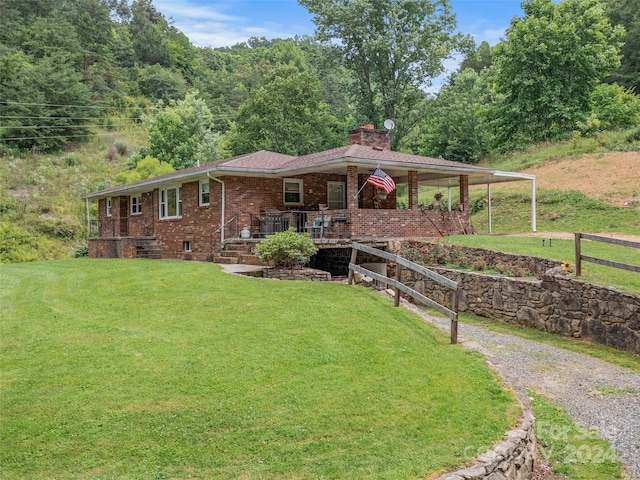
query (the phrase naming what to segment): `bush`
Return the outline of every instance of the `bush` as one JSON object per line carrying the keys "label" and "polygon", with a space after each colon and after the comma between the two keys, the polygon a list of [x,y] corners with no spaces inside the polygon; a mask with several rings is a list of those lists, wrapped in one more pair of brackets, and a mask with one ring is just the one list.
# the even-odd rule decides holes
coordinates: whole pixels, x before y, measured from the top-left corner
{"label": "bush", "polygon": [[317,249],[309,235],[297,233],[295,228],[291,227],[286,231],[267,236],[265,240],[255,247],[261,261],[273,262],[276,267],[286,267],[293,268],[309,262],[312,255],[316,253]]}

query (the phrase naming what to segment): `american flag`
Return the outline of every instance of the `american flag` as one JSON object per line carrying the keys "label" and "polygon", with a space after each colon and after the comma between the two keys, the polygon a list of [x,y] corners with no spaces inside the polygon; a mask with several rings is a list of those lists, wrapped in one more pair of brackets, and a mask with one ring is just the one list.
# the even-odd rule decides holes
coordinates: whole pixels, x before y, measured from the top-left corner
{"label": "american flag", "polygon": [[396,184],[392,178],[379,168],[376,168],[375,170],[367,180],[367,183],[371,184],[383,190],[388,194],[396,188]]}

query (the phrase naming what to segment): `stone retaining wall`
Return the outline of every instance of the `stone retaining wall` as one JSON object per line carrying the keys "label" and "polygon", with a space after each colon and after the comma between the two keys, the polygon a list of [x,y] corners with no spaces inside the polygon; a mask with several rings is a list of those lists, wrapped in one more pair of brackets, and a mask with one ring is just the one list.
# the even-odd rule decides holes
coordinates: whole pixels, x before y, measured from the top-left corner
{"label": "stone retaining wall", "polygon": [[331,281],[331,274],[325,271],[308,268],[291,269],[287,268],[264,268],[263,278],[283,280],[321,281]]}
{"label": "stone retaining wall", "polygon": [[[640,354],[640,296],[613,288],[595,285],[579,280],[558,276],[543,275],[541,279],[521,279],[429,267],[460,284],[459,311],[467,311],[485,317],[535,328],[562,335],[583,339]],[[403,270],[402,281],[423,294],[444,305],[450,305],[450,291],[410,271]]]}

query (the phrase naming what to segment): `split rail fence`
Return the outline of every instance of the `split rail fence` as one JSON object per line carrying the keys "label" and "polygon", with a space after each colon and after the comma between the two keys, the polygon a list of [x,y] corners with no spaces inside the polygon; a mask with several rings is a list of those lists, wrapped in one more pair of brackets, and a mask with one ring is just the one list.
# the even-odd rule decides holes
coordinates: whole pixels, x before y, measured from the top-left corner
{"label": "split rail fence", "polygon": [[640,266],[626,264],[581,254],[581,239],[607,243],[635,248],[640,248],[640,242],[636,242],[625,240],[588,234],[582,233],[575,233],[575,240],[576,274],[576,276],[581,276],[581,263],[582,261],[594,263],[611,267],[640,273]]}
{"label": "split rail fence", "polygon": [[[351,286],[354,282],[354,271],[394,288],[395,296],[394,306],[400,306],[400,292],[404,293],[433,309],[441,313],[451,320],[451,344],[457,344],[458,322],[458,298],[459,292],[458,283],[443,276],[423,266],[419,265],[404,258],[369,246],[353,242],[351,257],[349,265],[349,274],[348,281]],[[451,291],[451,308],[447,308],[404,284],[401,281],[402,267],[422,275],[441,285],[448,287]],[[358,250],[381,258],[396,264],[395,280],[362,267],[356,264]]]}

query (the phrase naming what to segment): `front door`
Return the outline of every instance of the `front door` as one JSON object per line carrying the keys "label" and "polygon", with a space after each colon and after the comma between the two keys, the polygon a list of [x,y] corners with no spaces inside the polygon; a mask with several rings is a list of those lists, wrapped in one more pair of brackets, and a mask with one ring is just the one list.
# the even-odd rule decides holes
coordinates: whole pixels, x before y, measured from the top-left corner
{"label": "front door", "polygon": [[129,197],[121,196],[120,199],[120,236],[124,237],[128,236],[129,232],[128,226],[129,212]]}

